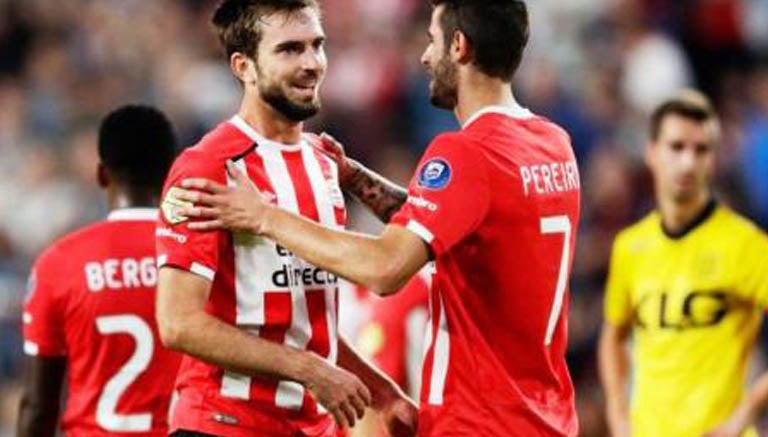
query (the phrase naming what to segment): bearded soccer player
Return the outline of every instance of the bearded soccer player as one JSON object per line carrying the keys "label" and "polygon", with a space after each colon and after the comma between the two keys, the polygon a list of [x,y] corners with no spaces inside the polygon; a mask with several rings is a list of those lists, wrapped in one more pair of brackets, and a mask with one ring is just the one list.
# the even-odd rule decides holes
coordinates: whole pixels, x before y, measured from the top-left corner
{"label": "bearded soccer player", "polygon": [[[756,226],[717,201],[713,195],[711,185],[719,133],[717,116],[705,96],[691,91],[669,100],[657,108],[651,119],[650,140],[645,150],[646,161],[654,178],[657,209],[639,222],[620,233],[615,240],[605,299],[605,322],[600,342],[601,375],[606,395],[609,424],[614,436],[757,436],[752,424],[768,398],[768,375],[762,376],[749,392],[745,389],[750,357],[768,301],[768,238]],[[631,365],[626,348],[631,335],[634,358]],[[633,377],[631,402],[626,394],[631,371]]]}
{"label": "bearded soccer player", "polygon": [[343,229],[346,217],[344,201],[337,180],[337,165],[310,144],[311,140],[302,132],[304,120],[316,114],[320,107],[318,91],[325,74],[324,34],[315,0],[225,0],[212,18],[234,74],[242,84],[244,95],[239,113],[213,130],[176,160],[168,178],[156,237],[160,265],[157,313],[161,336],[167,346],[185,353],[177,380],[179,399],[173,412],[171,428],[174,435],[259,436],[342,436],[344,426],[354,424],[368,405],[383,410],[390,424],[414,428],[415,407],[395,384],[360,358],[337,333],[337,277],[312,265],[272,241],[246,234],[221,231],[204,234],[189,231],[187,220],[179,215],[180,181],[192,177],[206,177],[226,184],[226,161],[233,158],[249,182],[270,197],[272,203],[328,229]]}
{"label": "bearded soccer player", "polygon": [[[402,206],[380,236],[367,236],[325,228],[269,203],[247,181],[234,163],[227,166],[237,186],[226,186],[220,181],[197,179],[182,181],[182,186],[195,190],[182,194],[183,201],[198,204],[181,210],[185,216],[196,218],[190,227],[204,231],[223,227],[270,239],[310,262],[386,296],[399,289],[433,257],[437,271],[431,295],[431,317],[423,375],[418,429],[419,435],[546,436],[576,436],[577,430],[573,388],[565,361],[568,282],[579,215],[580,188],[577,166],[568,135],[561,128],[521,107],[512,96],[511,83],[529,36],[526,4],[515,0],[435,0],[429,34],[431,40],[421,60],[433,77],[430,87],[433,103],[454,111],[463,129],[438,136],[428,148],[409,187],[407,198],[369,178],[359,184],[358,195],[369,202],[379,195],[387,206],[399,198]],[[384,219],[398,208],[379,208]]]}
{"label": "bearded soccer player", "polygon": [[154,312],[157,275],[154,240],[157,206],[163,181],[175,155],[176,139],[170,123],[158,110],[142,106],[126,106],[108,115],[101,124],[98,143],[99,158],[98,183],[106,190],[110,212],[106,220],[83,228],[56,242],[39,257],[30,276],[29,292],[24,309],[24,347],[28,360],[17,430],[19,437],[51,437],[56,434],[60,397],[66,374],[66,408],[59,427],[68,436],[165,436],[174,378],[180,359],[179,355],[163,348],[159,341]]}

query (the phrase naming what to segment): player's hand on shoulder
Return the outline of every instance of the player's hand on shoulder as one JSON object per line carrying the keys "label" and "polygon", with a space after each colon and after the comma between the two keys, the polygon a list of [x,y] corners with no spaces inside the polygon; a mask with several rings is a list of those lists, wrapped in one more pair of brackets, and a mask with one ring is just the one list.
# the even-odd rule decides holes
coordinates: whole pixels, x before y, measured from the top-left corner
{"label": "player's hand on shoulder", "polygon": [[271,205],[249,178],[230,161],[227,161],[227,171],[234,182],[234,186],[227,186],[208,179],[186,179],[182,182],[182,186],[185,190],[177,194],[178,200],[194,204],[179,210],[179,215],[194,220],[189,223],[189,228],[198,231],[208,231],[222,229],[227,229],[234,232],[243,232],[259,234],[266,210]]}
{"label": "player's hand on shoulder", "polygon": [[312,142],[313,146],[320,150],[324,154],[333,160],[337,164],[338,170],[339,182],[342,187],[350,180],[354,173],[354,162],[347,157],[344,147],[339,141],[332,136],[324,132],[319,136],[312,136]]}
{"label": "player's hand on shoulder", "polygon": [[324,359],[317,357],[306,379],[305,386],[314,396],[317,401],[322,405],[333,415],[340,426],[347,427],[352,427],[358,419],[363,417],[366,407],[371,404],[371,395],[368,389],[357,376],[341,368],[329,363]]}

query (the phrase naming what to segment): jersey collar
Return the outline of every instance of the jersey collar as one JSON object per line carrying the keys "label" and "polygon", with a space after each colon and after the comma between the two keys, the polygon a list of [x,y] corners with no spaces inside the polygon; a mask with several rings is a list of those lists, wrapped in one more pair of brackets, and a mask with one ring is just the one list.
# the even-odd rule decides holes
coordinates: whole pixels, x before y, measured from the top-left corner
{"label": "jersey collar", "polygon": [[536,116],[529,110],[521,106],[515,101],[514,101],[512,106],[489,106],[481,109],[471,116],[463,125],[463,130],[482,116],[488,114],[498,114],[505,115],[512,118],[519,119],[529,119]]}
{"label": "jersey collar", "polygon": [[666,228],[662,219],[660,225],[664,235],[673,240],[679,240],[689,234],[711,217],[717,208],[718,202],[713,197],[707,204],[701,212],[689,223],[678,231],[672,231]]}
{"label": "jersey collar", "polygon": [[284,144],[266,138],[259,133],[238,114],[233,117],[228,121],[260,147],[265,147],[282,151],[288,151],[288,152],[301,150],[303,143],[303,136],[301,142],[294,144]]}
{"label": "jersey collar", "polygon": [[109,221],[155,221],[158,216],[158,209],[154,208],[122,208],[113,210],[108,214],[107,219]]}

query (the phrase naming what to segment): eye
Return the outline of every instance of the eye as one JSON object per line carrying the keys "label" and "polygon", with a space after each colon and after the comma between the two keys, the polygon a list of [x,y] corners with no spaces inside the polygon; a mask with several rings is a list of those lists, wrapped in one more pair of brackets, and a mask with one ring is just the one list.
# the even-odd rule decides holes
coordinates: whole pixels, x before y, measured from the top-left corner
{"label": "eye", "polygon": [[684,150],[685,146],[683,142],[679,141],[675,141],[670,144],[670,149],[676,152],[680,152]]}

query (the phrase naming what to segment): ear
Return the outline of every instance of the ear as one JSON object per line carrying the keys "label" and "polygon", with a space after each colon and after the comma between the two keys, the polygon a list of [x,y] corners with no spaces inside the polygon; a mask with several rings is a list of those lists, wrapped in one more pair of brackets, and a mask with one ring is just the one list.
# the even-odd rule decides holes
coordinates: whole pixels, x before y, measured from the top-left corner
{"label": "ear", "polygon": [[96,176],[98,185],[103,189],[108,187],[111,183],[111,179],[109,175],[109,171],[103,163],[99,163],[97,168],[97,172]]}
{"label": "ear", "polygon": [[256,71],[254,61],[243,53],[236,52],[232,54],[230,61],[230,66],[233,73],[239,80],[245,84],[256,84]]}
{"label": "ear", "polygon": [[655,151],[656,145],[652,141],[648,141],[644,148],[644,160],[646,165],[650,168],[654,168],[655,156]]}
{"label": "ear", "polygon": [[471,61],[472,53],[472,49],[469,40],[463,32],[457,30],[454,34],[451,43],[451,54],[454,61],[463,64],[469,63]]}

